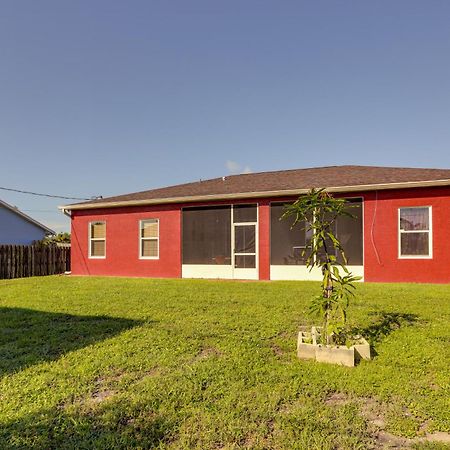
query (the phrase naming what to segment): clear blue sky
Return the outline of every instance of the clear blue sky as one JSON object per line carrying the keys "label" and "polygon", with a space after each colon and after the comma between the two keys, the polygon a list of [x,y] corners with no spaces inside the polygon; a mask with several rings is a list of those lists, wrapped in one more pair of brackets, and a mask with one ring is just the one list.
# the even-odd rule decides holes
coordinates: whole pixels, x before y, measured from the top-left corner
{"label": "clear blue sky", "polygon": [[[259,171],[328,165],[349,164],[450,168],[450,2],[446,0],[329,1],[197,0],[182,1],[2,0],[0,10],[0,186],[73,196],[113,195],[245,171]],[[0,198],[14,204],[56,230],[68,229],[68,221],[54,209],[63,202],[0,191]]]}

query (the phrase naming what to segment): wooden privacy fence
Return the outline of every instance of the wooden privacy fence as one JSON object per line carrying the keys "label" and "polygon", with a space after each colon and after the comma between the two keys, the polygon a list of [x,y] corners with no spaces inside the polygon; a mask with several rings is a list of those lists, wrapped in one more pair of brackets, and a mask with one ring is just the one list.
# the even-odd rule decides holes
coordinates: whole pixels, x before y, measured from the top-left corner
{"label": "wooden privacy fence", "polygon": [[0,245],[0,279],[7,279],[36,276],[60,274],[70,270],[70,247],[47,246],[35,245]]}

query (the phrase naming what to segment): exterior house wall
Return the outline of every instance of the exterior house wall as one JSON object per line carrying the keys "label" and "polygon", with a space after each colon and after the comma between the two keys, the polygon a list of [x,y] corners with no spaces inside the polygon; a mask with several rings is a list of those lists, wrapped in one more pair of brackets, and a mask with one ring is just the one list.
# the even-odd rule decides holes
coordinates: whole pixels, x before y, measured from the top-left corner
{"label": "exterior house wall", "polygon": [[[179,207],[161,205],[150,207],[134,207],[97,210],[72,211],[72,241],[71,245],[72,265],[72,273],[78,275],[108,275],[146,277],[163,277],[174,278],[181,277],[181,216]],[[139,220],[159,218],[159,259],[139,259]],[[88,250],[89,222],[106,220],[106,257],[102,259],[90,259]]]}
{"label": "exterior house wall", "polygon": [[[355,266],[356,274],[363,275],[365,281],[388,282],[423,282],[446,283],[450,282],[450,240],[448,234],[450,227],[450,186],[441,188],[424,188],[341,194],[344,197],[362,197],[364,212],[363,226],[364,232],[364,269],[360,266]],[[109,275],[176,278],[182,276],[181,208],[195,204],[181,204],[103,209],[93,210],[76,210],[72,212],[72,273],[79,275]],[[409,206],[432,206],[433,259],[398,259],[398,208]],[[293,197],[239,200],[233,204],[258,203],[259,259],[259,279],[266,280],[271,278],[270,253],[270,202],[291,201]],[[139,220],[157,218],[160,222],[160,248],[158,260],[139,260]],[[96,220],[106,220],[106,259],[88,259],[88,223]],[[229,205],[232,201],[216,201],[196,203],[195,206]],[[309,276],[302,266],[286,266],[289,271],[298,271],[300,279],[303,273]]]}
{"label": "exterior house wall", "polygon": [[[182,246],[181,211],[183,207],[193,207],[194,203],[182,204],[83,210],[72,210],[71,231],[71,269],[73,275],[94,275],[180,278],[182,274],[182,259],[181,250]],[[139,220],[159,218],[159,259],[155,260],[139,259]],[[89,223],[93,221],[106,221],[106,258],[89,258]],[[265,219],[259,221],[259,242],[265,242],[265,251],[259,251],[260,279],[269,279],[268,263],[269,259],[269,204],[265,203]],[[229,205],[230,201],[209,202],[197,203],[194,206]],[[259,200],[252,199],[234,202],[236,204],[260,203]],[[214,266],[220,268],[225,266]]]}
{"label": "exterior house wall", "polygon": [[[384,282],[403,282],[450,283],[450,187],[429,188],[393,190],[365,193],[364,212],[364,257],[365,281]],[[432,258],[406,259],[399,258],[398,213],[399,207],[432,206]]]}
{"label": "exterior house wall", "polygon": [[9,209],[0,205],[0,244],[29,245],[34,241],[43,239],[46,234],[45,230],[23,218]]}

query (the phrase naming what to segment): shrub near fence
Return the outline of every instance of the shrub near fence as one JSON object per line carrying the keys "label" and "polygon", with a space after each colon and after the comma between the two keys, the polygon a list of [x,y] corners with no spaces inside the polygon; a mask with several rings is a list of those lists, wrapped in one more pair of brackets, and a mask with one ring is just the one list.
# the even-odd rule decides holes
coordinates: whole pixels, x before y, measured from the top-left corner
{"label": "shrub near fence", "polygon": [[35,276],[43,276],[47,275],[60,274],[70,270],[70,247],[66,247],[34,245],[0,245],[0,279],[8,279]]}

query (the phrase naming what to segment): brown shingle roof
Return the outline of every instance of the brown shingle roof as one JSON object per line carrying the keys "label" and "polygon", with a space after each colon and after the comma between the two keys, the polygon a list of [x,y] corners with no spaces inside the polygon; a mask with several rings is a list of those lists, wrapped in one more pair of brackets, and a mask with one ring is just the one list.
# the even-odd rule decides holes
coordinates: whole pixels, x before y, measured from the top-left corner
{"label": "brown shingle roof", "polygon": [[446,180],[450,183],[450,169],[428,169],[362,166],[346,165],[315,168],[298,169],[235,175],[155,189],[94,200],[74,205],[67,205],[65,209],[79,209],[108,206],[118,206],[135,202],[142,203],[163,203],[171,201],[191,201],[200,200],[204,197],[210,199],[215,199],[235,197],[241,194],[248,194],[248,198],[263,193],[290,193],[307,190],[313,187],[325,187],[331,190],[338,190],[345,191],[345,187],[368,189],[372,186],[377,186],[377,190],[392,187],[384,185],[420,182],[429,183]]}

